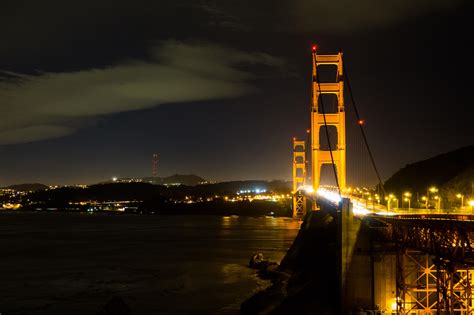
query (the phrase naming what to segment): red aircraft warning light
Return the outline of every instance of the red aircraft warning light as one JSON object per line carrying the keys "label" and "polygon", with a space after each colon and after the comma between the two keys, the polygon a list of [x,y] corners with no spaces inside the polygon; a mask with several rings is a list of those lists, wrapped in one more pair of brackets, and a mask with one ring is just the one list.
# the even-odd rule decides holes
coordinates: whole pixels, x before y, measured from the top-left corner
{"label": "red aircraft warning light", "polygon": [[360,125],[364,125],[365,121],[363,120],[359,120],[358,123]]}
{"label": "red aircraft warning light", "polygon": [[315,52],[317,51],[318,47],[315,43],[313,46],[312,44],[312,51]]}

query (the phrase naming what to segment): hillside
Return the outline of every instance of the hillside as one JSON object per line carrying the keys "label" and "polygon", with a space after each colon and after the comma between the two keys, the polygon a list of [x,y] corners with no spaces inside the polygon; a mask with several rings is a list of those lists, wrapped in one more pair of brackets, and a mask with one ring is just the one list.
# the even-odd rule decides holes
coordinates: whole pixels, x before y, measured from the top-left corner
{"label": "hillside", "polygon": [[39,191],[48,188],[48,186],[43,184],[37,183],[24,183],[26,184],[22,184],[12,185],[4,188],[8,189],[12,189],[18,191],[26,191],[24,192],[31,191]]}
{"label": "hillside", "polygon": [[383,184],[387,193],[394,193],[399,196],[405,191],[410,191],[416,199],[416,193],[420,197],[427,194],[427,189],[433,186],[437,187],[444,207],[457,206],[460,202],[456,195],[460,193],[464,195],[466,200],[470,196],[474,197],[473,191],[474,179],[474,144],[424,160],[406,166],[397,172]]}
{"label": "hillside", "polygon": [[143,182],[146,182],[161,185],[168,185],[179,184],[189,186],[193,186],[206,182],[206,179],[203,178],[194,174],[186,175],[175,174],[167,177],[148,177],[142,178]]}

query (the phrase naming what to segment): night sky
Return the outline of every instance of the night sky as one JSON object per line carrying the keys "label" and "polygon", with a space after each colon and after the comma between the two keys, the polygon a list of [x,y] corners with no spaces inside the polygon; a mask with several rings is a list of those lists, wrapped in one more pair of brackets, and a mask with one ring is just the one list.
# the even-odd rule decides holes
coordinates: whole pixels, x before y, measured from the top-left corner
{"label": "night sky", "polygon": [[[0,185],[28,182],[55,184],[93,183],[111,178],[149,176],[151,172],[151,155],[156,152],[160,157],[158,168],[159,176],[194,173],[210,180],[220,181],[246,179],[291,179],[292,137],[304,137],[309,124],[311,57],[311,43],[318,43],[321,53],[335,53],[342,48],[357,105],[366,123],[367,135],[384,180],[404,165],[473,143],[474,135],[472,89],[473,52],[469,47],[473,40],[473,6],[466,1],[410,0],[385,1],[375,0],[312,1],[308,0],[173,1],[103,1],[93,0],[71,1],[3,1],[0,5]],[[375,184],[376,178],[370,166],[347,97],[348,184]]]}

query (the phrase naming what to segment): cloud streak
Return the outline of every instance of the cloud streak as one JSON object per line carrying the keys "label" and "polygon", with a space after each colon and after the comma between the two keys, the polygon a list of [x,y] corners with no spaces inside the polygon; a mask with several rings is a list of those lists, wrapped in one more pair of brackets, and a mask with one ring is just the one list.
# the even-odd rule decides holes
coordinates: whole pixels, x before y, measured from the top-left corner
{"label": "cloud streak", "polygon": [[43,73],[39,75],[27,75],[11,73],[4,73],[10,78],[0,83],[0,113],[4,119],[0,127],[0,144],[10,144],[36,141],[68,135],[80,128],[82,119],[121,112],[145,109],[166,103],[176,103],[208,100],[235,97],[251,93],[254,89],[247,81],[253,77],[250,73],[238,68],[242,65],[257,65],[280,66],[282,61],[265,53],[249,53],[211,44],[192,44],[174,41],[168,41],[152,49],[150,62],[132,61],[102,69],[89,69],[75,72],[53,73]]}

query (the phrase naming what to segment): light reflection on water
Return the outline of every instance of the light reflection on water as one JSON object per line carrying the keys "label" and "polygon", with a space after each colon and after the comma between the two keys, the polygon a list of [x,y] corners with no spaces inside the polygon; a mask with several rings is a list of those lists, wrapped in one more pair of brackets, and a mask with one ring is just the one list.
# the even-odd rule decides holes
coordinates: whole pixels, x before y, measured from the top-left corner
{"label": "light reflection on water", "polygon": [[22,314],[93,314],[114,295],[120,295],[135,314],[213,313],[224,314],[238,314],[240,303],[257,291],[269,285],[268,281],[260,280],[247,265],[252,254],[260,252],[274,260],[280,261],[290,246],[299,229],[300,222],[286,218],[261,217],[177,216],[144,216],[128,215],[110,216],[98,214],[93,216],[70,213],[0,213],[0,244],[4,259],[0,260],[0,292],[2,312]]}

